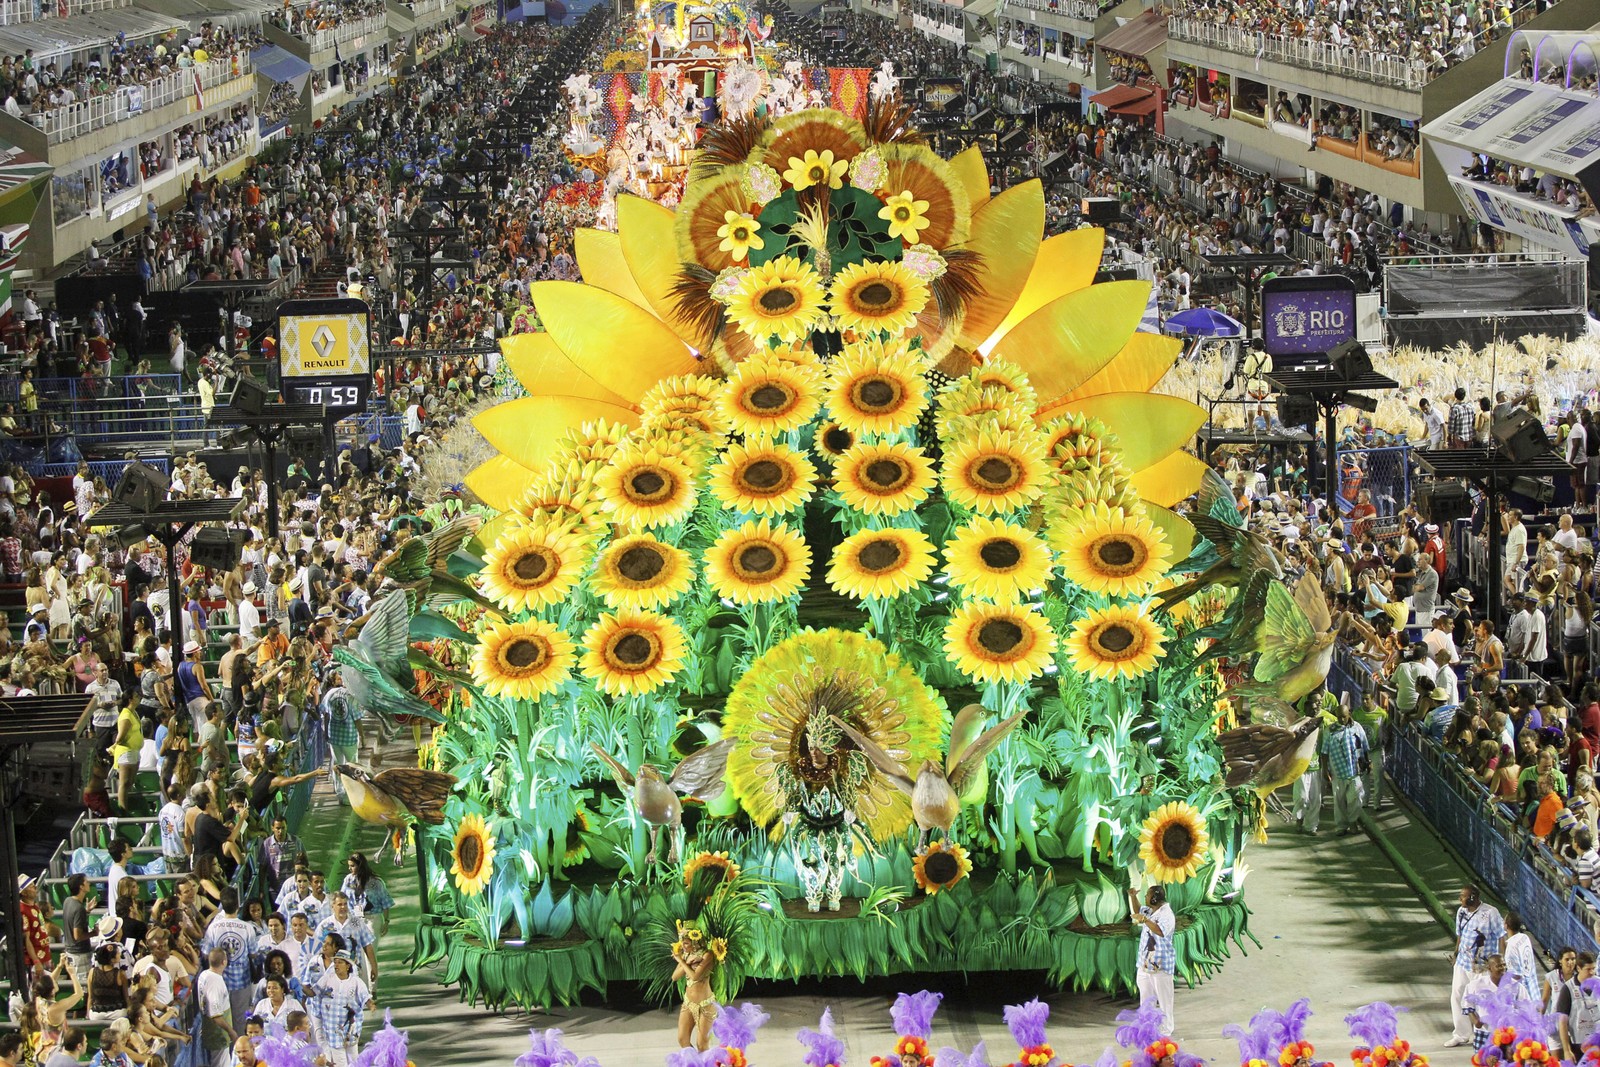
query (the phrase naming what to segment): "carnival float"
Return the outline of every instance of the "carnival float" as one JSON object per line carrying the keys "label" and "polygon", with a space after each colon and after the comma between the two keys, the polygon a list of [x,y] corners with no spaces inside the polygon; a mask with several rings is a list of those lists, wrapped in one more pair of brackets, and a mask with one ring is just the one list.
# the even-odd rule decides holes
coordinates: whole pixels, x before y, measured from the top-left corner
{"label": "carnival float", "polygon": [[[1137,970],[1127,892],[1160,881],[1177,913],[1177,971],[1200,979],[1248,937],[1243,849],[1260,824],[1263,794],[1297,774],[1317,735],[1292,706],[1311,697],[1326,624],[1314,591],[1286,589],[1274,561],[1183,447],[1206,417],[1192,402],[1152,391],[1178,355],[1177,341],[1136,332],[1150,292],[1143,281],[1096,282],[1104,233],[1086,228],[1043,239],[1044,195],[1037,181],[994,193],[977,150],[944,160],[923,143],[898,99],[884,93],[855,118],[833,109],[728,112],[702,134],[678,210],[628,194],[616,198],[617,231],[578,230],[575,251],[584,281],[533,284],[541,330],[506,338],[502,356],[524,390],[474,420],[498,454],[465,479],[491,519],[466,512],[419,538],[400,569],[410,624],[367,644],[364,659],[415,666],[428,696],[407,708],[439,721],[414,773],[451,787],[438,806],[412,811],[426,904],[414,958],[487,1005],[550,1006],[629,980],[665,1001],[685,976],[727,1005],[747,980],[1028,969],[1063,987],[1131,990]],[[1250,704],[1223,699],[1219,653],[1255,664]]]}

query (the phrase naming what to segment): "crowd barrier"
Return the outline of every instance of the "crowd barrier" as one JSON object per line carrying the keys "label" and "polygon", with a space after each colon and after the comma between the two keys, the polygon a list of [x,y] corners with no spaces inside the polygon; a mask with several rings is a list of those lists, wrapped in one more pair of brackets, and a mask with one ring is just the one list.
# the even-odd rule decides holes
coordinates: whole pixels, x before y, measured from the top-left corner
{"label": "crowd barrier", "polygon": [[1532,935],[1548,953],[1565,946],[1596,952],[1595,921],[1600,915],[1600,898],[1590,891],[1564,884],[1561,866],[1552,852],[1518,827],[1513,808],[1494,800],[1482,785],[1465,775],[1450,755],[1409,728],[1392,729],[1384,766],[1395,786],[1491,890],[1520,915]]}

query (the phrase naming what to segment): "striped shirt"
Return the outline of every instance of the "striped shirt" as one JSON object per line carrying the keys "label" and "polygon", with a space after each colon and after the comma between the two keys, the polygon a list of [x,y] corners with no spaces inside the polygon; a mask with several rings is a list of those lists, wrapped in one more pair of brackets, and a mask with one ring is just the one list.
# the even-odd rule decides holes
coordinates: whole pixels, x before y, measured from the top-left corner
{"label": "striped shirt", "polygon": [[1470,911],[1463,907],[1458,909],[1456,917],[1458,948],[1455,964],[1468,971],[1484,966],[1490,956],[1498,953],[1504,924],[1500,914],[1493,906],[1481,904],[1474,910]]}
{"label": "striped shirt", "polygon": [[315,994],[309,1007],[316,1024],[319,1041],[325,1052],[359,1043],[365,1006],[372,999],[367,986],[356,976],[340,979],[330,971],[317,982],[314,988]]}

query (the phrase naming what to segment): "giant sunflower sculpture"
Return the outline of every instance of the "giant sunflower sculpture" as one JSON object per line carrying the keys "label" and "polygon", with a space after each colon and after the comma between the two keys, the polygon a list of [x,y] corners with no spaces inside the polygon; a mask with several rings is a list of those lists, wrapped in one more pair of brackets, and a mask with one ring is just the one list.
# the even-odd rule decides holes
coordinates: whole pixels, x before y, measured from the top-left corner
{"label": "giant sunflower sculpture", "polygon": [[[790,889],[815,863],[831,873],[803,893],[808,910],[847,891],[841,867],[855,856],[858,882],[890,877],[962,900],[998,880],[965,874],[1071,862],[1116,877],[1140,856],[1140,821],[1165,802],[1208,796],[1220,778],[1211,715],[1215,676],[1166,663],[1184,629],[1147,602],[1196,543],[1194,529],[1169,508],[1194,491],[1203,465],[1180,448],[1205,419],[1200,407],[1150,390],[1178,355],[1176,341],[1136,332],[1150,289],[1142,282],[1093,283],[1104,234],[1082,229],[1042,240],[1043,191],[1029,182],[993,196],[978,153],[941,159],[877,104],[862,123],[828,110],[730,122],[706,132],[679,211],[627,196],[617,202],[618,233],[579,230],[575,249],[585,283],[545,282],[532,286],[545,331],[506,338],[503,357],[527,392],[474,418],[499,455],[468,476],[468,487],[501,513],[450,559],[453,574],[478,559],[471,678],[436,751],[463,784],[435,846],[451,845],[470,811],[491,814],[501,855],[521,859],[450,903],[491,930],[571,855],[582,801],[588,864],[619,865],[639,907],[661,906],[642,827],[685,825],[690,856],[715,854]],[[664,801],[645,811],[643,785],[655,780],[706,800],[687,820]],[[1171,828],[1145,850],[1168,867],[1192,860]],[[1146,717],[1162,719],[1161,745],[1120,745]],[[940,839],[915,853],[903,837],[913,824]],[[1205,804],[1220,839],[1227,804]],[[952,720],[942,690],[969,707]],[[1115,917],[1074,901],[1075,914]],[[715,794],[721,760],[730,789]]]}

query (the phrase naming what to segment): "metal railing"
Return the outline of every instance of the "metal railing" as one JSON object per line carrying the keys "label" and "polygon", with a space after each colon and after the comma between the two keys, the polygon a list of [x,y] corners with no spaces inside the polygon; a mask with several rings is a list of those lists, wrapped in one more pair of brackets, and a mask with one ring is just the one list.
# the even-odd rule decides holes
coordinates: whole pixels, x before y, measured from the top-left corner
{"label": "metal railing", "polygon": [[1340,45],[1281,34],[1254,31],[1183,16],[1170,16],[1168,22],[1169,37],[1256,58],[1261,58],[1305,69],[1327,72],[1361,80],[1419,91],[1432,77],[1424,60],[1358,49],[1351,45]]}
{"label": "metal railing", "polygon": [[1593,952],[1596,947],[1594,932],[1600,901],[1594,892],[1567,884],[1564,867],[1548,847],[1524,831],[1517,807],[1496,799],[1482,784],[1470,777],[1448,752],[1410,727],[1390,729],[1385,769],[1395,785],[1478,875],[1522,917],[1532,935],[1549,951],[1565,945]]}
{"label": "metal railing", "polygon": [[117,9],[131,6],[126,0],[0,0],[0,25],[12,25],[56,18],[65,18],[92,12]]}
{"label": "metal railing", "polygon": [[322,51],[365,35],[382,34],[386,27],[386,16],[382,13],[323,30],[313,31],[302,36],[307,41],[312,51]]}
{"label": "metal railing", "polygon": [[120,86],[108,94],[90,97],[67,106],[25,115],[24,119],[45,133],[50,144],[61,144],[92,132],[195,95],[195,75],[197,69],[203,93],[213,91],[220,83],[251,73],[249,53],[240,53],[230,57],[213,60],[128,86]]}
{"label": "metal railing", "polygon": [[1000,11],[1003,15],[1009,8],[1022,8],[1053,13],[1087,22],[1093,22],[1103,13],[1115,6],[1115,2],[1100,3],[1095,0],[1028,0],[1002,0]]}

